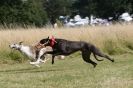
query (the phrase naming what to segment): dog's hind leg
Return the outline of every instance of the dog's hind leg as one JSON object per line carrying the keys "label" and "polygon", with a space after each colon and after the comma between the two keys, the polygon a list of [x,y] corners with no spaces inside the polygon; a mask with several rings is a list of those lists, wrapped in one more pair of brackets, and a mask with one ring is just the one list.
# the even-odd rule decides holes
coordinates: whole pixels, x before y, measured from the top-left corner
{"label": "dog's hind leg", "polygon": [[94,56],[97,61],[103,61],[103,59],[99,60],[93,52],[93,54]]}
{"label": "dog's hind leg", "polygon": [[96,67],[97,63],[93,62],[90,58],[91,52],[86,51],[82,51],[82,57],[85,62],[90,63],[94,66],[94,69]]}
{"label": "dog's hind leg", "polygon": [[[47,60],[49,60],[50,58],[49,59],[47,55],[44,56],[44,55],[41,56],[42,62],[45,63]],[[45,57],[46,56],[46,57]],[[46,58],[47,57],[47,58]]]}
{"label": "dog's hind leg", "polygon": [[39,56],[39,50],[36,50],[35,53],[36,57],[35,55],[36,60]]}
{"label": "dog's hind leg", "polygon": [[114,62],[114,59],[110,58],[109,56],[104,54],[100,52],[100,50],[95,47],[93,47],[92,52],[96,55],[101,56],[99,57],[103,57],[113,62]]}

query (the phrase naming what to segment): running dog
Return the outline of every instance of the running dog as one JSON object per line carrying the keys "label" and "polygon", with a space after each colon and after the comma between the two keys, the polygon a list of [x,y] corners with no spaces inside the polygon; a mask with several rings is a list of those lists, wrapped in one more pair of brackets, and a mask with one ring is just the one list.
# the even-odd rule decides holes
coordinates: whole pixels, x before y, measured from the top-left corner
{"label": "running dog", "polygon": [[84,41],[71,41],[63,39],[56,39],[53,37],[50,39],[49,37],[41,40],[40,41],[37,45],[42,47],[51,46],[53,50],[54,51],[49,51],[47,52],[46,50],[45,54],[52,54],[52,64],[54,64],[54,60],[55,56],[61,55],[65,55],[66,56],[78,51],[81,51],[83,60],[86,62],[92,64],[95,68],[97,64],[97,63],[91,60],[90,57],[90,56],[92,52],[96,60],[100,61],[102,60],[98,60],[96,56],[96,55],[102,57],[103,57],[111,61],[112,62],[114,62],[114,59],[110,58],[109,56],[104,54],[97,48],[92,44],[88,43]]}
{"label": "running dog", "polygon": [[36,63],[32,62],[29,63],[32,64],[38,67],[41,67],[38,65],[42,62],[45,63],[48,59],[45,58],[45,60],[43,54],[44,56],[44,54],[47,50],[47,48],[42,46],[27,46],[22,44],[22,42],[19,42],[17,45],[17,43],[9,45],[9,47],[17,50],[24,54],[30,58],[31,58],[36,61]]}

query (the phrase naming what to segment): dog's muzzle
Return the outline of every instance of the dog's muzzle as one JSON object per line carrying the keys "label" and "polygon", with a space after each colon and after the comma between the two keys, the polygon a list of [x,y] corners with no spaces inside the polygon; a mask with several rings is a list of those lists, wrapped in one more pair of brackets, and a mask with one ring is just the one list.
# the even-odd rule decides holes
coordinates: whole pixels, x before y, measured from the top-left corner
{"label": "dog's muzzle", "polygon": [[9,48],[12,48],[10,49],[14,48],[16,48],[11,45],[9,45]]}
{"label": "dog's muzzle", "polygon": [[13,45],[9,45],[9,48],[19,50],[20,48],[21,47],[17,47]]}

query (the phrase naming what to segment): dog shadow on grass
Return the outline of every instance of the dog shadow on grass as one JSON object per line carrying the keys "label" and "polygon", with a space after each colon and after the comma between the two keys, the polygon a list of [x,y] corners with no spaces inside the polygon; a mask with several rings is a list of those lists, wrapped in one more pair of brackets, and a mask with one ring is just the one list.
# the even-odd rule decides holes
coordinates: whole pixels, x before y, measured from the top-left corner
{"label": "dog shadow on grass", "polygon": [[49,69],[42,69],[42,67],[40,68],[34,67],[30,67],[28,68],[17,69],[9,70],[10,69],[6,70],[0,70],[0,74],[1,73],[5,74],[3,73],[7,74],[6,73],[12,74],[21,73],[38,73],[49,72],[53,72],[57,71],[55,72],[59,71],[63,71],[67,69],[59,69],[55,68]]}

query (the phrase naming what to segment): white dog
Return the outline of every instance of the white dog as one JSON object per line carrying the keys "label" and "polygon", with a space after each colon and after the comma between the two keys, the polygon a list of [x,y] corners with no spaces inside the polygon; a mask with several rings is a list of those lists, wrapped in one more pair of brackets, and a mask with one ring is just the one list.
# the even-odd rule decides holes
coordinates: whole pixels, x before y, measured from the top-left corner
{"label": "white dog", "polygon": [[[47,48],[45,47],[29,46],[23,45],[22,42],[19,42],[17,45],[17,43],[9,45],[10,48],[13,48],[21,52],[22,53],[23,53],[29,57],[29,58],[33,58],[33,60],[38,60],[35,62],[30,62],[30,64],[32,64],[38,67],[41,67],[38,65],[42,62],[45,63],[48,59],[45,58],[44,61],[42,57],[47,50]],[[38,54],[37,52],[38,50]]]}

